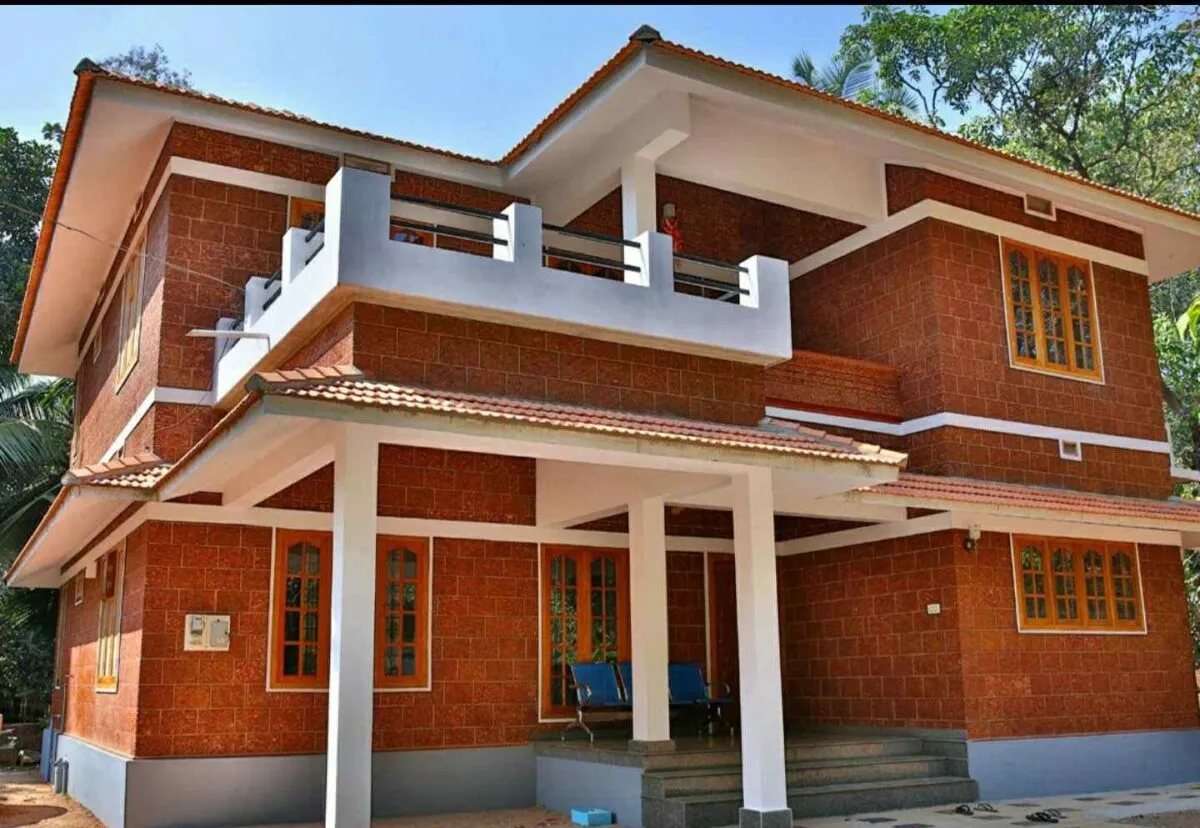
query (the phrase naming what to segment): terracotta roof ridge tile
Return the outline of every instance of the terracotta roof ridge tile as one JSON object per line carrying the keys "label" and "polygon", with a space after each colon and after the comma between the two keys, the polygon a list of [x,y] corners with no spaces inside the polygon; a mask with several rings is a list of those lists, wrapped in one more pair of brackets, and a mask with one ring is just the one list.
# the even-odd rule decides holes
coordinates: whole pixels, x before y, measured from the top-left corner
{"label": "terracotta roof ridge tile", "polygon": [[264,387],[305,387],[313,385],[322,385],[349,380],[360,380],[366,378],[366,374],[355,366],[347,364],[331,366],[315,366],[256,372],[245,385],[247,391],[259,390]]}
{"label": "terracotta roof ridge tile", "polygon": [[752,425],[726,424],[669,415],[609,409],[575,404],[422,387],[361,378],[343,378],[296,384],[280,371],[259,375],[255,388],[263,393],[316,399],[361,406],[373,406],[433,412],[487,419],[507,419],[554,427],[672,440],[679,440],[763,451],[778,451],[901,466],[907,456],[869,446],[862,447],[848,438],[834,437],[807,428],[803,432]]}
{"label": "terracotta roof ridge tile", "polygon": [[93,482],[110,477],[128,474],[164,464],[164,460],[152,452],[148,452],[119,457],[106,461],[70,469],[64,475],[64,482],[71,483]]}

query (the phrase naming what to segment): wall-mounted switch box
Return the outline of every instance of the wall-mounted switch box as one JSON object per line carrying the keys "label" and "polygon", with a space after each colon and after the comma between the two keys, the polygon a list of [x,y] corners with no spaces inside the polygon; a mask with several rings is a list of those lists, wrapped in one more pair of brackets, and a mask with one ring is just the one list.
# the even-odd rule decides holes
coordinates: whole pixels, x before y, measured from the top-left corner
{"label": "wall-mounted switch box", "polygon": [[927,605],[926,610],[927,614],[931,616],[940,615],[942,608],[940,603],[931,603]]}
{"label": "wall-mounted switch box", "polygon": [[184,651],[228,651],[230,646],[230,615],[186,614],[185,619],[184,642]]}

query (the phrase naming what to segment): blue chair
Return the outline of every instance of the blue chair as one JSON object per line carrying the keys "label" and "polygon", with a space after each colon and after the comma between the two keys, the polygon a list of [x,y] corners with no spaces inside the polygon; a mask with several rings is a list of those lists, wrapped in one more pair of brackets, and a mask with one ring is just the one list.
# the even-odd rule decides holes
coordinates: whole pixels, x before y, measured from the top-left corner
{"label": "blue chair", "polygon": [[701,733],[712,723],[719,723],[726,726],[732,735],[733,728],[722,715],[723,705],[732,701],[731,689],[728,684],[721,682],[725,692],[719,695],[711,692],[716,688],[705,682],[701,665],[696,663],[671,663],[668,668],[668,687],[671,706],[704,706],[707,711],[707,716],[700,729]]}
{"label": "blue chair", "polygon": [[608,662],[578,663],[569,665],[576,698],[577,719],[569,724],[560,734],[560,738],[565,740],[567,732],[574,728],[580,728],[588,734],[590,742],[594,742],[594,733],[587,725],[584,719],[585,713],[601,710],[616,711],[626,711],[630,709],[630,704],[623,695],[618,684],[617,675],[614,665]]}
{"label": "blue chair", "polygon": [[632,667],[630,662],[618,662],[617,668],[621,681],[623,689],[625,701],[632,707],[633,701]]}

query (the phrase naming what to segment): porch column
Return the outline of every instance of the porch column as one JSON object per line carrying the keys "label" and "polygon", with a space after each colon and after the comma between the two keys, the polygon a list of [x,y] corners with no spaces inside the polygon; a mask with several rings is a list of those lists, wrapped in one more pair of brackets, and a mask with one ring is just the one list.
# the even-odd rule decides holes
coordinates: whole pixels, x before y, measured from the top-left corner
{"label": "porch column", "polygon": [[740,828],[790,828],[793,818],[787,804],[780,652],[772,482],[770,469],[758,468],[732,477],[735,564],[740,678],[741,745],[744,802],[740,814]]}
{"label": "porch column", "polygon": [[655,497],[638,500],[629,504],[631,635],[632,653],[633,738],[630,743],[631,749],[646,752],[663,752],[675,749],[670,737],[668,682],[668,630],[666,578],[665,504],[662,498]]}
{"label": "porch column", "polygon": [[328,707],[327,787],[325,817],[326,828],[369,828],[371,817],[371,797],[375,581],[377,504],[378,446],[372,434],[359,426],[344,426],[336,430],[334,438],[334,492],[329,694]]}

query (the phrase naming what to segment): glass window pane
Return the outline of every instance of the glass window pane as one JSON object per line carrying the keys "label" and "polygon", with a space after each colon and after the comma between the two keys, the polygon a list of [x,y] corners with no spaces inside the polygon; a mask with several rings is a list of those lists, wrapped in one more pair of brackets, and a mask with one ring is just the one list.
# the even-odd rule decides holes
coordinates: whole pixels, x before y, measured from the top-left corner
{"label": "glass window pane", "polygon": [[383,666],[385,675],[390,676],[394,676],[398,675],[399,670],[398,666],[397,651],[396,647],[392,646],[386,646],[384,652],[384,662]]}
{"label": "glass window pane", "polygon": [[407,676],[416,676],[416,650],[412,647],[405,647],[402,649],[401,668],[401,674]]}
{"label": "glass window pane", "polygon": [[403,642],[407,644],[415,644],[416,640],[416,616],[413,614],[405,614],[403,617]]}
{"label": "glass window pane", "polygon": [[395,583],[389,583],[387,587],[386,598],[386,610],[393,611],[400,609],[400,600],[401,588],[399,584]]}
{"label": "glass window pane", "polygon": [[403,609],[407,611],[415,611],[417,604],[417,585],[413,583],[404,583],[404,594]]}
{"label": "glass window pane", "polygon": [[304,615],[304,640],[307,642],[314,642],[318,641],[319,633],[319,617],[317,612],[306,612]]}
{"label": "glass window pane", "polygon": [[320,551],[314,546],[310,545],[306,545],[307,574],[312,575],[318,575],[320,571]]}
{"label": "glass window pane", "polygon": [[299,647],[296,645],[286,645],[283,649],[283,674],[287,676],[294,676],[299,674]]}
{"label": "glass window pane", "polygon": [[300,607],[302,578],[296,577],[290,577],[286,579],[285,592],[285,606],[290,607]]}
{"label": "glass window pane", "polygon": [[285,613],[284,618],[284,640],[289,641],[295,641],[300,639],[300,613],[290,611]]}
{"label": "glass window pane", "polygon": [[418,562],[416,554],[412,551],[407,549],[404,552],[404,577],[410,579],[415,579],[417,576],[417,568]]}
{"label": "glass window pane", "polygon": [[299,574],[302,568],[303,548],[303,544],[295,544],[288,548],[287,555],[287,570],[288,574]]}
{"label": "glass window pane", "polygon": [[388,578],[392,580],[397,580],[400,576],[400,561],[398,552],[392,549],[387,556],[387,564]]}
{"label": "glass window pane", "polygon": [[302,674],[306,676],[315,676],[317,673],[318,651],[316,646],[304,646],[303,652]]}
{"label": "glass window pane", "polygon": [[309,579],[305,585],[305,607],[320,607],[320,581],[316,579]]}

